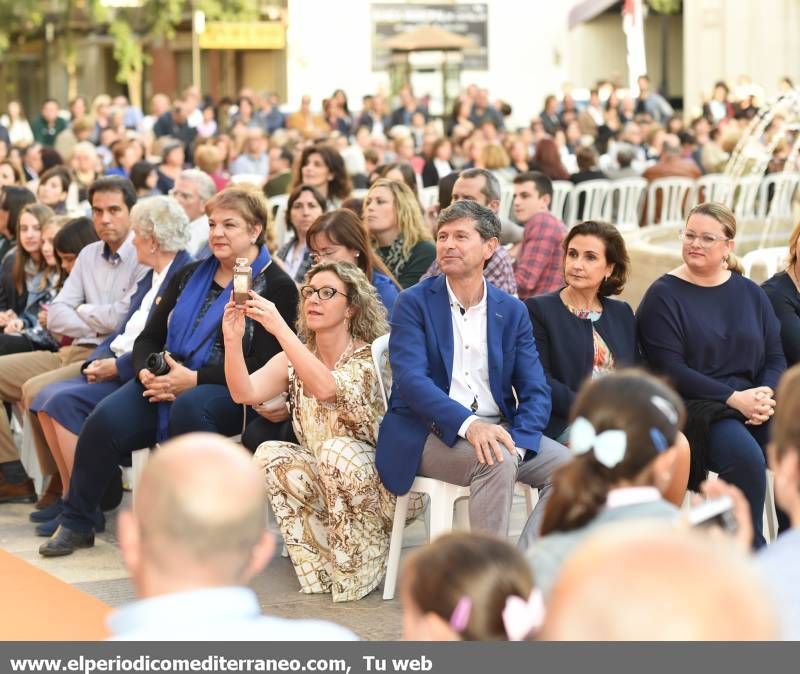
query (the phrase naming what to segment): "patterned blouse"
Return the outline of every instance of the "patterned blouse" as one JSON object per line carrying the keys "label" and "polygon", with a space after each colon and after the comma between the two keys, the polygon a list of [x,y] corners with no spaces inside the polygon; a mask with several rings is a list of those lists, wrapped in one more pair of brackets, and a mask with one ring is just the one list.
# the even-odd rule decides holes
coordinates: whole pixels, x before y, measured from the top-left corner
{"label": "patterned blouse", "polygon": [[331,372],[336,382],[336,402],[325,402],[304,394],[302,381],[295,375],[293,367],[289,364],[289,403],[294,430],[299,444],[315,451],[327,440],[336,437],[348,437],[372,446],[376,446],[379,424],[383,411],[383,403],[371,353],[371,346],[367,344],[355,350],[351,356]]}
{"label": "patterned blouse", "polygon": [[589,319],[592,323],[594,354],[592,366],[592,379],[609,372],[615,370],[615,361],[612,352],[594,326],[595,322],[601,317],[602,312],[582,309],[577,309],[565,304],[569,311],[579,318],[584,320]]}

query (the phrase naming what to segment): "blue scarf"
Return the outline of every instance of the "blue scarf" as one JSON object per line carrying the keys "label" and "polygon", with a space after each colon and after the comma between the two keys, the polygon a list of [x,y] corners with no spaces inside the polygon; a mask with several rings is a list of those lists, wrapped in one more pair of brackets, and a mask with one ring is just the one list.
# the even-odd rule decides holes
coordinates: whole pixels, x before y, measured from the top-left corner
{"label": "blue scarf", "polygon": [[[212,256],[200,263],[179,296],[169,320],[165,350],[191,370],[199,370],[207,361],[215,341],[214,337],[220,328],[225,305],[229,302],[232,289],[232,280],[211,305],[195,327],[198,314],[210,290],[214,276],[219,266],[218,260]],[[158,407],[157,441],[161,442],[168,437],[168,427],[171,402],[159,402]],[[254,278],[264,270],[271,260],[270,254],[265,246],[261,246],[259,253],[252,265]]]}

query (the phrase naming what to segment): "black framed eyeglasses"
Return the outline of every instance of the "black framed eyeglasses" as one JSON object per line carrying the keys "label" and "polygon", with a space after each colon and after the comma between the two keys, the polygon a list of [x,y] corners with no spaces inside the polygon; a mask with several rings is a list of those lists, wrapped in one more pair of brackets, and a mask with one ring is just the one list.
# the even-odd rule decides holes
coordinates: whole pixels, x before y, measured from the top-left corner
{"label": "black framed eyeglasses", "polygon": [[300,292],[301,296],[305,299],[309,299],[312,295],[317,294],[320,300],[328,300],[332,298],[337,294],[345,294],[332,287],[326,286],[318,288],[308,285],[301,287]]}

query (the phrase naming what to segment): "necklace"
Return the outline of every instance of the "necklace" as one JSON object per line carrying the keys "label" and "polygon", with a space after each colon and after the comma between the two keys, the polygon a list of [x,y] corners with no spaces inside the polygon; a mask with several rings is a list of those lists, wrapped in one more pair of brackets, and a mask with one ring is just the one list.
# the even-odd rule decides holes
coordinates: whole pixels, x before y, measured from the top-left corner
{"label": "necklace", "polygon": [[567,286],[565,290],[563,299],[566,300],[567,305],[575,310],[575,311],[586,314],[593,313],[602,313],[602,304],[600,309],[594,309],[591,301],[587,307],[580,307],[578,303],[571,301],[570,298],[573,292],[571,286]]}
{"label": "necklace", "polygon": [[354,341],[351,335],[348,342],[348,343],[343,351],[333,366],[332,370],[338,369],[341,364],[353,353],[354,349]]}

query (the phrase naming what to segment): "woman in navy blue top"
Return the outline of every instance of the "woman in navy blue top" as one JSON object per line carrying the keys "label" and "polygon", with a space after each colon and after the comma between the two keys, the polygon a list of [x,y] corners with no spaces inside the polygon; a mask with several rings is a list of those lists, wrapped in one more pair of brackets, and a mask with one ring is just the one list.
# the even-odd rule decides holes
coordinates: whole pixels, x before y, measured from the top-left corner
{"label": "woman in navy blue top", "polygon": [[798,223],[791,235],[789,241],[789,257],[785,271],[779,272],[761,285],[771,302],[781,326],[781,340],[788,367],[800,362],[800,282],[798,274],[800,270],[800,261],[798,257],[798,242],[800,238],[800,223]]}
{"label": "woman in navy blue top", "polygon": [[637,330],[644,357],[652,367],[668,376],[686,401],[689,415],[686,432],[692,447],[692,468],[690,486],[696,486],[711,468],[723,479],[739,487],[749,501],[753,519],[755,547],[763,546],[762,519],[766,486],[764,448],[768,439],[769,422],[775,407],[775,389],[786,364],[781,345],[778,321],[767,297],[759,286],[742,276],[732,252],[736,230],[735,218],[728,208],[718,203],[705,203],[692,208],[681,236],[684,264],[659,279],[649,288],[637,312]]}
{"label": "woman in navy blue top", "polygon": [[[525,302],[532,322],[537,349],[551,388],[552,412],[544,434],[560,441],[566,440],[570,413],[579,389],[587,379],[637,363],[635,318],[631,307],[624,301],[611,299],[610,295],[619,295],[626,283],[630,264],[623,237],[615,226],[604,222],[586,221],[574,226],[568,233],[563,243],[565,286],[559,291],[533,297]],[[667,491],[669,500],[679,505],[685,493],[689,467],[689,449],[681,434],[672,483]]]}

